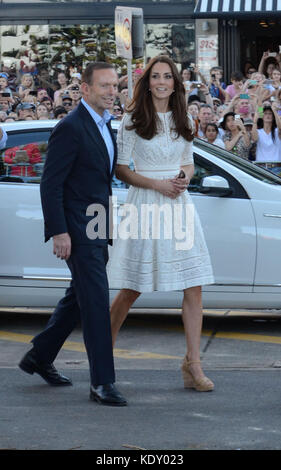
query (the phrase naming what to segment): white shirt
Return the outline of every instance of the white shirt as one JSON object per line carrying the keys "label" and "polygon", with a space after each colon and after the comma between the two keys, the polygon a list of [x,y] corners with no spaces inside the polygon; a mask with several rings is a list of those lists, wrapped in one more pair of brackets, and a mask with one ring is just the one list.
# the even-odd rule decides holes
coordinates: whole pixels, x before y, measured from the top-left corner
{"label": "white shirt", "polygon": [[109,156],[110,162],[110,169],[112,170],[113,163],[114,157],[114,147],[111,135],[109,130],[106,124],[111,118],[111,115],[108,110],[104,110],[103,116],[101,116],[93,110],[93,108],[88,105],[82,97],[81,102],[85,107],[88,111],[97,125],[98,128],[103,138],[107,148]]}
{"label": "white shirt", "polygon": [[220,138],[221,137],[217,137],[213,143],[213,145],[220,146],[218,147],[225,148],[225,144],[224,143]]}
{"label": "white shirt", "polygon": [[272,162],[273,161],[281,161],[280,155],[281,151],[281,143],[278,134],[278,129],[276,128],[274,133],[275,139],[273,142],[271,131],[268,135],[263,129],[257,129],[258,135],[257,147],[256,154],[256,161]]}
{"label": "white shirt", "polygon": [[0,141],[0,149],[4,148],[6,146],[6,142],[8,137],[6,132],[3,128],[2,131],[3,135],[1,140]]}

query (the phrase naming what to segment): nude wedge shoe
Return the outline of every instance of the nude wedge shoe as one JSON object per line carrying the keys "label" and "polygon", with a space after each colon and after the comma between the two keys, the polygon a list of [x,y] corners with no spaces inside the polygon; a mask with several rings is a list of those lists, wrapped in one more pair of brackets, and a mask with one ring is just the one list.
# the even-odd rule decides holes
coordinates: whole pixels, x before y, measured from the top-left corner
{"label": "nude wedge shoe", "polygon": [[205,376],[198,380],[195,380],[195,379],[190,369],[190,365],[194,363],[200,363],[200,361],[188,361],[186,355],[181,366],[181,368],[184,382],[184,388],[193,388],[198,391],[203,392],[212,391],[214,388],[214,384],[209,378]]}

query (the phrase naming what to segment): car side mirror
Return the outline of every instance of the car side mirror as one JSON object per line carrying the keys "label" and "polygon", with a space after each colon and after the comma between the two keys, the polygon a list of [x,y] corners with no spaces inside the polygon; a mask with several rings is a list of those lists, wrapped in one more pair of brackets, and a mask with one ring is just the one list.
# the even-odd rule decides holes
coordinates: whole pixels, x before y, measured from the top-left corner
{"label": "car side mirror", "polygon": [[200,192],[206,194],[208,194],[212,196],[222,197],[231,195],[233,193],[233,189],[229,187],[229,183],[227,179],[221,176],[217,175],[213,175],[211,176],[206,176],[202,178],[200,186]]}

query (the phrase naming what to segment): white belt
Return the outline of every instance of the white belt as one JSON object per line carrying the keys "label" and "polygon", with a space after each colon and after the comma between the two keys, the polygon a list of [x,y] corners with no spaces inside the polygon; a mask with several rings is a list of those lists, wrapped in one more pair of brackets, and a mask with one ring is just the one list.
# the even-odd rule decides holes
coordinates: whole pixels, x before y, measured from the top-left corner
{"label": "white belt", "polygon": [[180,171],[180,168],[176,169],[156,170],[135,170],[137,174],[139,174],[146,177],[158,179],[171,178],[172,178],[178,175]]}

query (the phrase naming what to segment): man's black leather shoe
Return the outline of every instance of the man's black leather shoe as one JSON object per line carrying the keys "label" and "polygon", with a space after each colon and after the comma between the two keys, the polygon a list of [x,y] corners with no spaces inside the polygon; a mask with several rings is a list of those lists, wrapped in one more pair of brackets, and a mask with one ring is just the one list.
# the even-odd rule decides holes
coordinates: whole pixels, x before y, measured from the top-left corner
{"label": "man's black leather shoe", "polygon": [[52,364],[40,363],[37,358],[34,349],[28,351],[19,363],[19,367],[25,372],[31,374],[36,373],[40,375],[49,385],[58,386],[68,385],[72,385],[71,380],[64,376],[58,373],[56,369]]}
{"label": "man's black leather shoe", "polygon": [[90,399],[99,403],[103,405],[114,406],[126,406],[127,402],[125,398],[118,391],[113,384],[108,384],[94,386],[91,386],[90,391]]}

